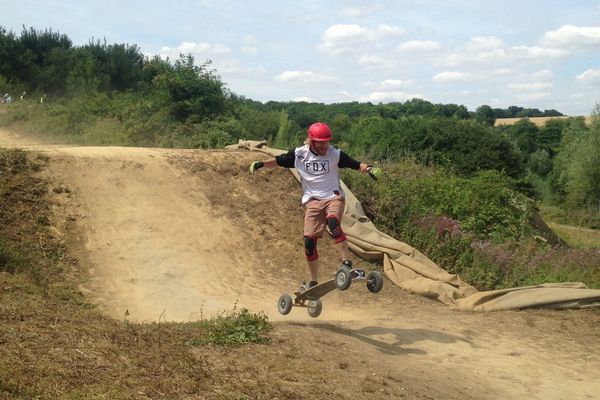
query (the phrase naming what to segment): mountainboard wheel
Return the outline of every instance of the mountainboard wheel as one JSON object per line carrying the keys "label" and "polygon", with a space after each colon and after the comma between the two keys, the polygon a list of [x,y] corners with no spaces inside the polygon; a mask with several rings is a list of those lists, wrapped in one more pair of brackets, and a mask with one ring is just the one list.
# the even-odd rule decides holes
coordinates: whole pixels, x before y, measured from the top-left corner
{"label": "mountainboard wheel", "polygon": [[383,277],[379,271],[371,271],[367,276],[367,287],[369,291],[373,293],[377,293],[382,289],[383,285]]}
{"label": "mountainboard wheel", "polygon": [[352,280],[352,272],[346,268],[341,267],[336,273],[335,278],[336,287],[340,290],[346,290],[350,287]]}
{"label": "mountainboard wheel", "polygon": [[292,299],[290,295],[288,294],[282,294],[279,299],[278,302],[278,310],[280,314],[285,315],[286,315],[291,311],[292,307]]}
{"label": "mountainboard wheel", "polygon": [[309,315],[314,318],[318,317],[321,314],[322,310],[322,303],[320,299],[316,299],[318,300],[314,300],[310,301],[307,310]]}

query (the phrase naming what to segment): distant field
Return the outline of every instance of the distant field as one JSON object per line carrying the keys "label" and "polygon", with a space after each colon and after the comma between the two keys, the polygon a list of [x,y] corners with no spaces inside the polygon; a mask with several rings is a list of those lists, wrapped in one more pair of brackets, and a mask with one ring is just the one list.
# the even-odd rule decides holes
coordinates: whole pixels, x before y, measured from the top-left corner
{"label": "distant field", "polygon": [[549,222],[548,225],[570,246],[582,248],[600,248],[600,230],[590,229],[579,227],[555,223]]}
{"label": "distant field", "polygon": [[[494,126],[507,125],[511,125],[517,122],[522,119],[528,119],[532,122],[538,126],[543,126],[547,120],[556,119],[563,119],[577,116],[558,116],[556,117],[537,117],[515,118],[500,118],[496,119]],[[588,124],[591,122],[591,116],[583,116]]]}

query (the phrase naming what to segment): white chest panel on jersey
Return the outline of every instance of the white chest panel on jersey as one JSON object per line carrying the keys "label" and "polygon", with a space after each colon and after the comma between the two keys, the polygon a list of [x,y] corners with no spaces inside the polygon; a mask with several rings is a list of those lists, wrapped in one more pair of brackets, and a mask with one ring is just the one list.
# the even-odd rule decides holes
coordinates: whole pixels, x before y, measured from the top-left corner
{"label": "white chest panel on jersey", "polygon": [[308,144],[295,149],[295,166],[301,178],[302,187],[304,194],[302,198],[302,204],[306,204],[311,198],[322,200],[330,199],[339,196],[345,196],[341,188],[339,178],[339,169],[338,165],[340,157],[340,151],[330,145],[327,152],[324,156],[320,156],[311,152]]}

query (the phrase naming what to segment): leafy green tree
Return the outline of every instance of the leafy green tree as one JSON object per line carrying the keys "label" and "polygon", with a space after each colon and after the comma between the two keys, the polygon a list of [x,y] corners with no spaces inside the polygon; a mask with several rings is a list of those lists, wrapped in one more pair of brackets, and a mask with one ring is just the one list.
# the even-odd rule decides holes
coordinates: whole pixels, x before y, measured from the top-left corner
{"label": "leafy green tree", "polygon": [[519,149],[525,154],[530,154],[536,151],[538,147],[539,128],[534,123],[527,119],[518,121],[509,129],[509,133],[512,137]]}
{"label": "leafy green tree", "polygon": [[390,119],[383,118],[379,116],[366,116],[358,119],[352,126],[348,134],[343,136],[343,140],[349,144],[349,151],[353,154],[366,156],[373,159],[387,160],[395,159],[401,155],[403,151],[403,144],[398,135],[402,133],[396,129],[394,121]]}
{"label": "leafy green tree", "polygon": [[406,114],[411,115],[432,115],[434,106],[431,102],[418,98],[414,98],[404,103],[404,107],[406,108]]}
{"label": "leafy green tree", "polygon": [[535,108],[525,108],[516,113],[515,117],[523,118],[530,117],[540,117],[544,116],[544,112],[543,114],[539,109]]}
{"label": "leafy green tree", "polygon": [[456,110],[453,115],[455,118],[462,119],[466,119],[470,118],[470,115],[467,109],[464,105],[460,105]]}
{"label": "leafy green tree", "polygon": [[287,149],[295,147],[299,145],[303,141],[300,139],[301,135],[301,130],[297,123],[296,123],[290,119],[286,112],[282,110],[279,117],[279,128],[275,137],[274,146],[281,149]]}
{"label": "leafy green tree", "polygon": [[548,117],[557,116],[563,116],[563,114],[558,111],[554,109],[549,109],[551,110],[544,110],[544,116]]}
{"label": "leafy green tree", "polygon": [[599,105],[594,109],[592,125],[588,126],[581,119],[571,119],[568,127],[564,132],[551,176],[553,190],[559,202],[563,202],[568,210],[572,210],[582,207],[591,207],[597,209],[600,205],[600,138]]}
{"label": "leafy green tree", "polygon": [[416,156],[418,160],[426,164],[437,164],[451,167],[461,174],[470,175],[480,170],[490,170],[503,171],[512,177],[519,177],[523,175],[524,171],[521,154],[510,141],[503,136],[495,133],[492,129],[470,120],[442,119],[416,119],[399,121],[398,129],[403,133],[403,146]]}
{"label": "leafy green tree", "polygon": [[542,150],[538,150],[531,155],[528,162],[528,166],[530,171],[542,177],[546,177],[551,170],[553,165],[552,160],[549,154],[545,149],[540,149]]}
{"label": "leafy green tree", "polygon": [[94,54],[93,50],[89,46],[76,48],[72,56],[71,67],[67,79],[67,86],[70,92],[78,94],[89,94],[100,90],[100,88],[108,86],[109,76],[102,72],[100,62]]}
{"label": "leafy green tree", "polygon": [[538,136],[538,147],[545,149],[552,158],[557,152],[560,145],[561,140],[563,131],[568,124],[568,119],[552,119],[546,121],[544,125],[540,130]]}
{"label": "leafy green tree", "polygon": [[144,63],[144,57],[137,45],[117,44],[106,46],[107,68],[107,73],[110,79],[110,89],[122,91],[129,89],[135,88],[140,80]]}
{"label": "leafy green tree", "polygon": [[7,32],[5,28],[0,27],[0,75],[4,76],[11,82],[19,82],[29,90],[47,90],[58,91],[64,89],[68,67],[68,63],[72,42],[68,37],[51,30],[39,31],[33,28],[28,29],[24,27],[20,35],[16,36],[11,32]]}
{"label": "leafy green tree", "polygon": [[467,109],[464,105],[450,104],[435,104],[433,108],[433,112],[432,116],[450,118],[467,119],[469,118],[469,114]]}
{"label": "leafy green tree", "polygon": [[504,109],[498,108],[493,108],[494,114],[497,119],[500,118],[507,118],[507,115],[508,111]]}
{"label": "leafy green tree", "polygon": [[524,109],[522,107],[514,106],[510,106],[507,108],[507,112],[506,117],[511,118],[515,118],[520,111]]}
{"label": "leafy green tree", "polygon": [[594,119],[590,127],[584,131],[580,136],[570,143],[571,146],[576,146],[576,148],[571,150],[572,157],[568,163],[566,172],[568,175],[566,203],[571,208],[582,206],[600,209],[600,106],[596,106],[594,113]]}
{"label": "leafy green tree", "polygon": [[219,77],[215,75],[213,71],[209,70],[210,62],[206,62],[200,66],[195,65],[193,55],[183,56],[175,62],[173,71],[168,73],[163,82],[169,94],[171,103],[170,110],[172,116],[179,121],[191,120],[191,122],[214,118],[225,113],[227,104],[224,86]]}
{"label": "leafy green tree", "polygon": [[17,64],[16,66],[17,55],[19,51],[17,47],[17,41],[13,32],[9,32],[2,26],[0,26],[0,75],[6,76],[7,81],[17,78]]}
{"label": "leafy green tree", "polygon": [[475,120],[483,125],[493,127],[495,123],[496,117],[493,109],[488,105],[481,105],[476,109],[475,116]]}
{"label": "leafy green tree", "polygon": [[349,147],[349,143],[347,142],[347,138],[353,124],[350,116],[344,113],[341,113],[334,116],[330,126],[333,132],[334,137],[334,141],[343,149],[347,149]]}
{"label": "leafy green tree", "polygon": [[162,79],[169,73],[173,70],[173,66],[168,62],[170,61],[161,59],[157,54],[151,58],[145,60],[142,69],[138,85],[145,86],[151,86],[155,81],[155,79]]}
{"label": "leafy green tree", "polygon": [[280,116],[279,112],[269,111],[261,111],[249,104],[244,104],[237,107],[235,113],[243,129],[245,135],[244,139],[272,141],[276,136],[280,126]]}

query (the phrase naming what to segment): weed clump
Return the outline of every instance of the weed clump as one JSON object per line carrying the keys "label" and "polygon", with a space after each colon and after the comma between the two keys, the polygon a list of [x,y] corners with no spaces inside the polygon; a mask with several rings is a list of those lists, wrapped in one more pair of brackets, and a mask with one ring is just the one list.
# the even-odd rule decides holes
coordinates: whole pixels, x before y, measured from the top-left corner
{"label": "weed clump", "polygon": [[226,346],[236,346],[247,343],[265,344],[270,343],[270,338],[264,334],[272,329],[267,316],[263,313],[252,313],[243,307],[241,310],[235,310],[221,314],[208,320],[201,321],[197,323],[200,329],[201,335],[197,338],[188,340],[186,344],[193,346],[211,344]]}

